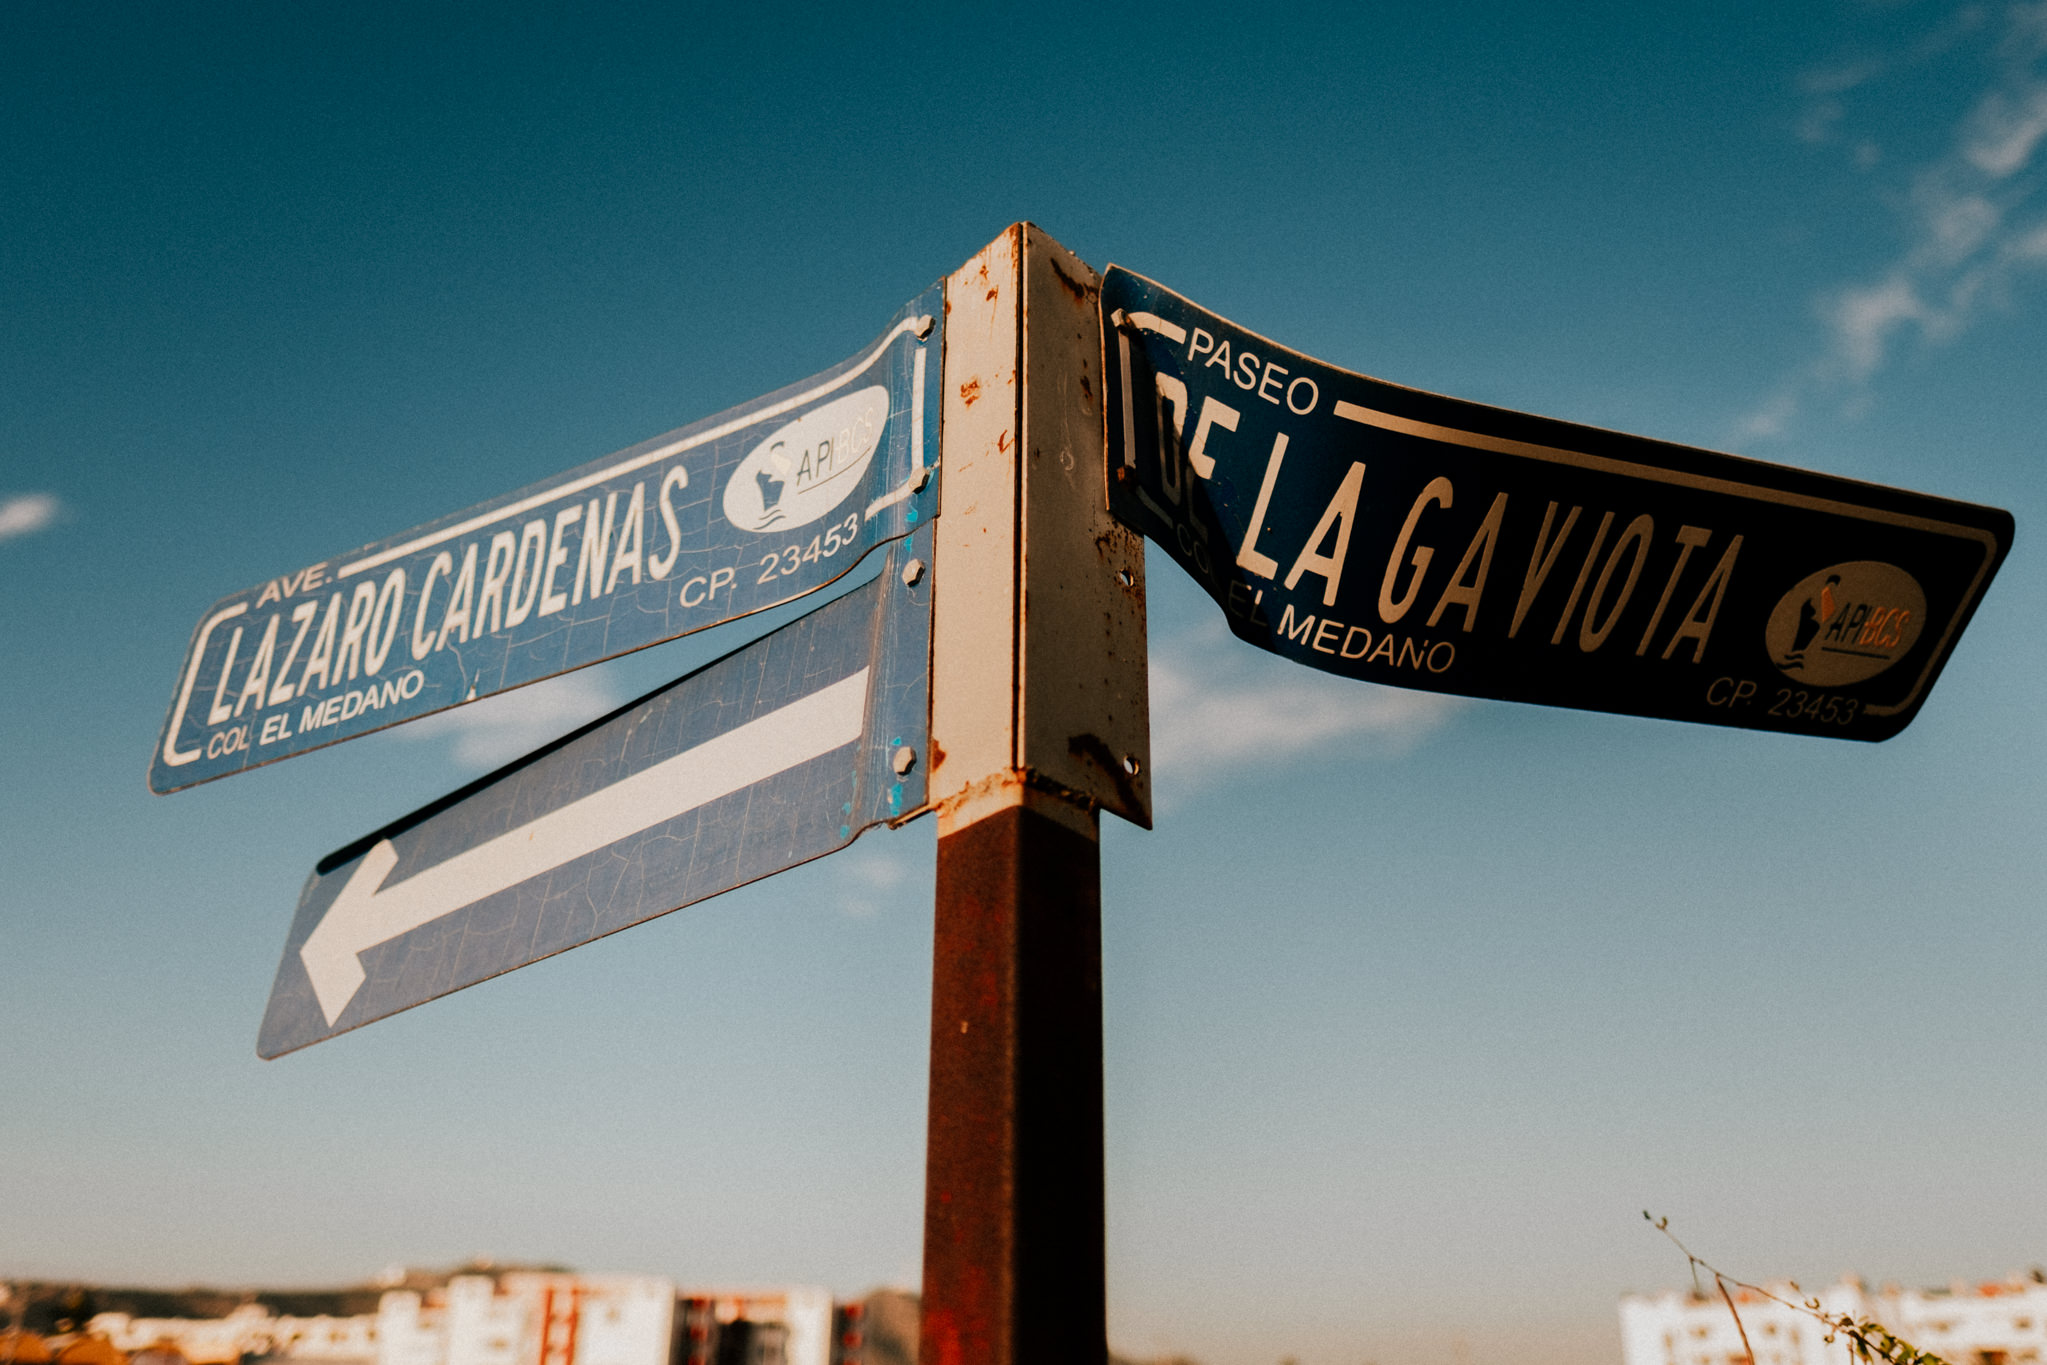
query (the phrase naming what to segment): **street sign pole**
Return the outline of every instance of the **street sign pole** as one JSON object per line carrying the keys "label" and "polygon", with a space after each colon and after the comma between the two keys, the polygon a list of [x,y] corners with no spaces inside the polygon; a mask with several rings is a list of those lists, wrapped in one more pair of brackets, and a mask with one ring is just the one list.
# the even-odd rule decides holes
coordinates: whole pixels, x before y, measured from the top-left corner
{"label": "street sign pole", "polygon": [[1013,805],[939,836],[925,1226],[923,1359],[951,1362],[1103,1361],[1105,1348],[1099,848],[1092,821],[1083,813],[1071,824],[1029,805]]}
{"label": "street sign pole", "polygon": [[935,528],[931,798],[939,815],[921,1359],[933,1365],[1012,1365],[1106,1359],[1104,1234],[1099,810],[1151,824],[1142,541],[1106,514],[1098,277],[1076,258],[1029,224],[1014,226],[948,280],[942,417],[943,509]]}
{"label": "street sign pole", "polygon": [[258,1046],[273,1057],[847,846],[866,829],[936,811],[938,826],[921,1346],[925,1365],[1106,1364],[1100,812],[1151,827],[1143,536],[1150,535],[1214,596],[1241,639],[1322,670],[1405,687],[1843,738],[1883,740],[1910,723],[2011,544],[2010,514],[1401,389],[1285,349],[1116,266],[1104,278],[1031,225],[1015,225],[895,319],[875,345],[829,372],[574,471],[221,600],[200,617],[152,764],[152,789],[176,791],[819,592],[883,544],[884,572],[774,632],[321,860],[304,889]]}

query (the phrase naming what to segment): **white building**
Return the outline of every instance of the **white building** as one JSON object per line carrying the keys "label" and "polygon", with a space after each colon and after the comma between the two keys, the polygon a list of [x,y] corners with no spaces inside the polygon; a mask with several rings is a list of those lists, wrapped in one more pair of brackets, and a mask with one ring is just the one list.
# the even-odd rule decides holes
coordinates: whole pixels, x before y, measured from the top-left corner
{"label": "white building", "polygon": [[437,1295],[394,1290],[382,1295],[377,1321],[378,1365],[671,1365],[676,1339],[676,1288],[671,1280],[634,1276],[584,1276],[518,1272],[499,1277],[457,1276]]}
{"label": "white building", "polygon": [[260,1304],[241,1305],[220,1319],[135,1318],[123,1313],[99,1313],[88,1323],[88,1331],[104,1335],[115,1348],[129,1355],[168,1342],[192,1365],[233,1365],[241,1360],[258,1357],[285,1357],[330,1365],[374,1365],[378,1355],[375,1317],[305,1317],[273,1316]]}
{"label": "white building", "polygon": [[314,1365],[689,1365],[693,1353],[684,1340],[686,1317],[704,1344],[714,1345],[720,1329],[745,1330],[750,1365],[830,1365],[833,1304],[828,1290],[810,1287],[679,1290],[673,1281],[654,1277],[509,1272],[498,1276],[458,1275],[441,1290],[385,1292],[375,1316],[298,1318],[272,1316],[259,1304],[245,1304],[221,1319],[139,1319],[118,1313],[98,1314],[89,1327],[128,1354],[168,1343],[192,1365],[235,1365],[261,1358]]}
{"label": "white building", "polygon": [[[1801,1292],[1785,1282],[1767,1286],[1779,1297],[1795,1304],[1817,1297],[1825,1314],[1875,1320],[1903,1339],[1956,1365],[2032,1365],[2047,1361],[2047,1282],[2017,1277],[2004,1281],[1928,1290],[1904,1290],[1891,1285],[1873,1294],[1853,1278],[1815,1293]],[[1750,1365],[1740,1331],[1721,1296],[1709,1289],[1704,1295],[1682,1292],[1625,1296],[1619,1305],[1625,1365]],[[1731,1290],[1756,1365],[1852,1365],[1844,1342],[1826,1343],[1827,1329],[1810,1316],[1746,1291]]]}
{"label": "white building", "polygon": [[243,1304],[219,1319],[136,1318],[124,1313],[98,1313],[87,1323],[87,1332],[104,1335],[115,1348],[129,1355],[167,1341],[195,1365],[233,1365],[244,1357],[268,1353],[270,1347],[272,1315],[260,1304]]}
{"label": "white building", "polygon": [[339,1317],[322,1315],[311,1317],[278,1317],[271,1320],[268,1355],[324,1365],[374,1365],[379,1353],[376,1330],[377,1318],[373,1315]]}
{"label": "white building", "polygon": [[800,1286],[764,1289],[679,1289],[667,1279],[629,1276],[594,1277],[516,1272],[497,1277],[457,1276],[439,1292],[390,1291],[383,1295],[376,1321],[377,1365],[686,1365],[692,1353],[683,1338],[690,1329],[716,1331],[741,1320],[771,1330],[752,1333],[753,1365],[830,1365],[833,1298],[826,1289]]}

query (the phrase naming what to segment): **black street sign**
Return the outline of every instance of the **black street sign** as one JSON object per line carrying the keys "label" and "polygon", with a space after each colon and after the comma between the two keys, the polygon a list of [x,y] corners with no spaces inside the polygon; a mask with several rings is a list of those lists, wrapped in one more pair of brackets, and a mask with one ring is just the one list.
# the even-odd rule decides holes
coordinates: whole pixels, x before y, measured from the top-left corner
{"label": "black street sign", "polygon": [[925,805],[931,584],[928,527],[893,547],[879,577],[755,642],[320,861],[303,891],[259,1036],[260,1055],[280,1055],[847,846],[866,828],[913,814]]}
{"label": "black street sign", "polygon": [[1238,637],[1299,662],[1358,679],[1441,692],[1841,738],[1884,740],[1911,722],[2012,542],[2013,518],[2003,511],[1466,402],[1345,372],[1252,334],[1157,284],[1112,265],[1102,280],[1112,512],[1167,550],[1217,600]]}

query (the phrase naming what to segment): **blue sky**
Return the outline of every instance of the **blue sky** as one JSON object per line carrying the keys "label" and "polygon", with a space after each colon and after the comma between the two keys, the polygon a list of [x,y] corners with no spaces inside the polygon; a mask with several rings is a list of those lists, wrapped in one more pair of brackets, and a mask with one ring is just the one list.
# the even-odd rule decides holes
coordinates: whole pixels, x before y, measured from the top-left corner
{"label": "blue sky", "polygon": [[272,1064],[254,1059],[253,1036],[300,883],[321,854],[737,641],[716,632],[468,710],[164,799],[142,777],[191,624],[220,594],[590,459],[824,368],[1015,219],[1030,217],[1096,266],[1124,263],[1285,344],[1397,383],[2010,508],[2018,544],[1918,722],[1874,747],[1387,692],[1309,673],[1229,640],[1213,607],[1160,555],[1151,556],[1158,829],[1105,831],[1111,1333],[1118,1350],[1238,1362],[1618,1361],[1615,1296],[1682,1282],[1684,1265],[1638,1216],[1667,1213],[1690,1244],[1745,1274],[1946,1282],[2047,1262],[2041,812],[2046,810],[2040,432],[2047,424],[2047,6],[1822,3],[1804,6],[1079,7],[593,12],[515,7],[9,6],[0,28],[0,1076],[0,1273],[160,1282],[331,1282],[479,1253],[710,1280],[914,1283],[918,1261],[932,832],[929,822]]}

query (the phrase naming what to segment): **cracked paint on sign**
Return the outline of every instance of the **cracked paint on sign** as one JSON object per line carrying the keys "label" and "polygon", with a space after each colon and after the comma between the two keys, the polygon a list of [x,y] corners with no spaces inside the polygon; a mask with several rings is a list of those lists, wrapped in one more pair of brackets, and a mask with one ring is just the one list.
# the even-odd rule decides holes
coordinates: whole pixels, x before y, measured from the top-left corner
{"label": "cracked paint on sign", "polygon": [[926,804],[925,764],[896,771],[898,750],[928,748],[930,574],[905,584],[896,561],[930,554],[928,526],[892,549],[882,574],[804,617],[322,860],[303,892],[259,1036],[259,1054],[277,1056],[845,847],[868,828],[916,812]]}
{"label": "cracked paint on sign", "polygon": [[148,775],[152,791],[170,792],[371,732],[710,627],[811,593],[842,577],[876,547],[901,537],[935,511],[940,291],[936,286],[907,305],[872,344],[839,366],[716,416],[351,553],[320,561],[223,599],[203,614],[187,649]]}

